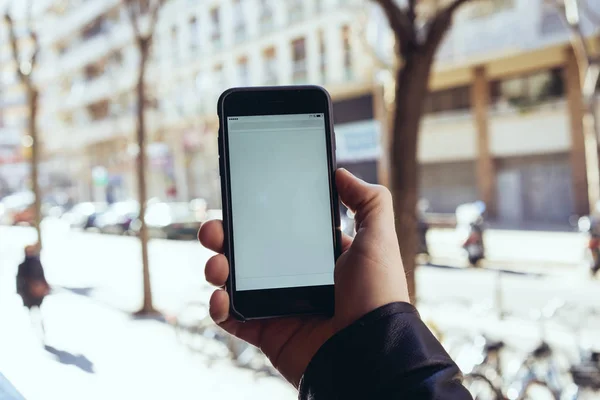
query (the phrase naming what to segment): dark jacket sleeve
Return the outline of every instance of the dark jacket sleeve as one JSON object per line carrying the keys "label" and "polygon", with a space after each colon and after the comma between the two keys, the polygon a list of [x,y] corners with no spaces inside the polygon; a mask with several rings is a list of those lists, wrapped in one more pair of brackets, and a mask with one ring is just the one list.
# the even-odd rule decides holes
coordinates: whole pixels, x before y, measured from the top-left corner
{"label": "dark jacket sleeve", "polygon": [[299,400],[341,399],[417,399],[456,400],[471,399],[470,393],[461,385],[461,375],[459,369],[447,354],[441,345],[421,320],[415,308],[408,303],[392,303],[371,312],[338,333],[324,344],[310,362],[300,384]]}

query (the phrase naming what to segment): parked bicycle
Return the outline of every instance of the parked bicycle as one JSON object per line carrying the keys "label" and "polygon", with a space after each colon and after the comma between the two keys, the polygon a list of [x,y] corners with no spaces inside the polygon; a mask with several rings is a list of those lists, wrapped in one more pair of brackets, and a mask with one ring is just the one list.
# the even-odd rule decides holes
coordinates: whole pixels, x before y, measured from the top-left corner
{"label": "parked bicycle", "polygon": [[230,359],[239,367],[251,369],[258,374],[265,374],[271,376],[279,376],[279,374],[260,350],[228,333],[215,324],[210,315],[206,304],[198,302],[194,302],[186,305],[183,309],[172,321],[178,341],[185,346],[192,352],[204,355],[211,362],[223,359]]}
{"label": "parked bicycle", "polygon": [[564,325],[569,327],[572,330],[577,350],[577,356],[569,370],[573,383],[565,390],[564,395],[561,400],[575,400],[600,399],[600,351],[593,347],[597,339],[595,336],[591,344],[585,344],[585,329],[593,328],[595,323],[595,328],[600,328],[600,310],[593,307],[579,307],[570,305],[564,307],[558,317]]}
{"label": "parked bicycle", "polygon": [[[561,398],[563,388],[567,386],[564,378],[568,375],[568,363],[561,361],[559,356],[546,340],[546,324],[562,306],[562,302],[552,302],[537,312],[537,320],[540,332],[540,343],[531,351],[526,354],[521,362],[514,362],[520,358],[516,350],[511,348],[502,340],[495,340],[484,334],[467,335],[446,334],[446,347],[465,375],[465,385],[473,395],[474,399],[485,400],[509,399],[513,400],[536,399],[543,399],[557,400]],[[478,312],[485,314],[485,307]],[[488,308],[488,313],[494,308]]]}

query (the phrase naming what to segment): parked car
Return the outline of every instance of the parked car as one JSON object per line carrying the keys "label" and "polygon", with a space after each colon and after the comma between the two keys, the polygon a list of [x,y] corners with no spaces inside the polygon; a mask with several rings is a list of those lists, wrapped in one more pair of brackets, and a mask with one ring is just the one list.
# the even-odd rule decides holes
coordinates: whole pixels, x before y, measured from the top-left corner
{"label": "parked car", "polygon": [[115,234],[123,234],[129,231],[132,220],[133,221],[138,217],[139,211],[139,204],[135,201],[131,200],[111,204],[106,210],[105,212],[101,213],[95,218],[94,227],[102,233]]}
{"label": "parked car", "polygon": [[109,204],[102,202],[84,202],[75,205],[71,210],[63,214],[61,218],[71,226],[69,227],[87,230],[86,229],[95,227],[95,221],[98,216],[107,210]]}
{"label": "parked car", "polygon": [[[148,228],[150,237],[158,238],[177,239],[196,239],[198,231],[202,223],[206,220],[207,216],[206,203],[203,201],[194,200],[188,203],[184,202],[170,203],[157,203],[149,205],[145,218]],[[141,225],[139,218],[131,224],[131,234],[138,235]]]}
{"label": "parked car", "polygon": [[2,223],[8,225],[33,225],[34,221],[34,210],[33,206],[35,197],[32,191],[24,191],[22,192],[18,192],[5,197],[2,200],[3,215],[2,216]]}

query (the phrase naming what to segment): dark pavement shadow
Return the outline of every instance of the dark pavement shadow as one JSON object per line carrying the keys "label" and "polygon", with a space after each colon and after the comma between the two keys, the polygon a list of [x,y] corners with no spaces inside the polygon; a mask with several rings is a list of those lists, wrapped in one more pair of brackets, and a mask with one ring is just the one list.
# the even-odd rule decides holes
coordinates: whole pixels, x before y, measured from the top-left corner
{"label": "dark pavement shadow", "polygon": [[463,271],[467,270],[472,271],[480,271],[483,273],[494,274],[498,273],[502,274],[532,277],[539,278],[546,276],[545,274],[533,272],[527,272],[519,271],[508,269],[495,268],[475,267],[469,267],[453,266],[440,264],[430,263],[420,264],[423,266],[441,269],[446,269],[450,270]]}
{"label": "dark pavement shadow", "polygon": [[167,323],[168,321],[166,316],[160,313],[143,314],[139,314],[135,313],[130,316],[131,320],[136,321],[154,321],[163,323]]}
{"label": "dark pavement shadow", "polygon": [[73,365],[77,367],[83,371],[89,373],[94,373],[94,365],[88,358],[81,354],[75,355],[66,351],[60,350],[55,348],[51,346],[45,345],[44,348],[47,352],[55,356],[58,361],[62,364],[67,365]]}
{"label": "dark pavement shadow", "polygon": [[80,296],[89,297],[90,297],[95,289],[94,287],[70,287],[60,286],[56,286],[52,288],[54,288],[60,290],[64,290]]}
{"label": "dark pavement shadow", "polygon": [[53,290],[58,291],[69,292],[73,294],[91,299],[95,302],[118,312],[128,314],[133,321],[154,321],[162,323],[167,323],[169,322],[166,316],[158,312],[147,314],[143,314],[135,313],[131,314],[121,308],[118,307],[114,304],[108,301],[100,299],[96,297],[94,292],[103,288],[89,287],[70,287],[57,285],[53,286]]}

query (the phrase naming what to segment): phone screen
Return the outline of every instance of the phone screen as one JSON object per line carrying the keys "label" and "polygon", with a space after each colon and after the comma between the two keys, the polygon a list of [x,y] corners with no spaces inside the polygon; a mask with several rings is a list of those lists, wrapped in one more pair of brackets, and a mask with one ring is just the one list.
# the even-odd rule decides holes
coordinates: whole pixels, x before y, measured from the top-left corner
{"label": "phone screen", "polygon": [[311,286],[332,285],[335,260],[330,192],[328,175],[327,140],[324,114],[286,114],[288,115],[232,116],[227,118],[229,154],[230,194],[233,231],[233,253],[235,260],[236,291],[242,291]]}

